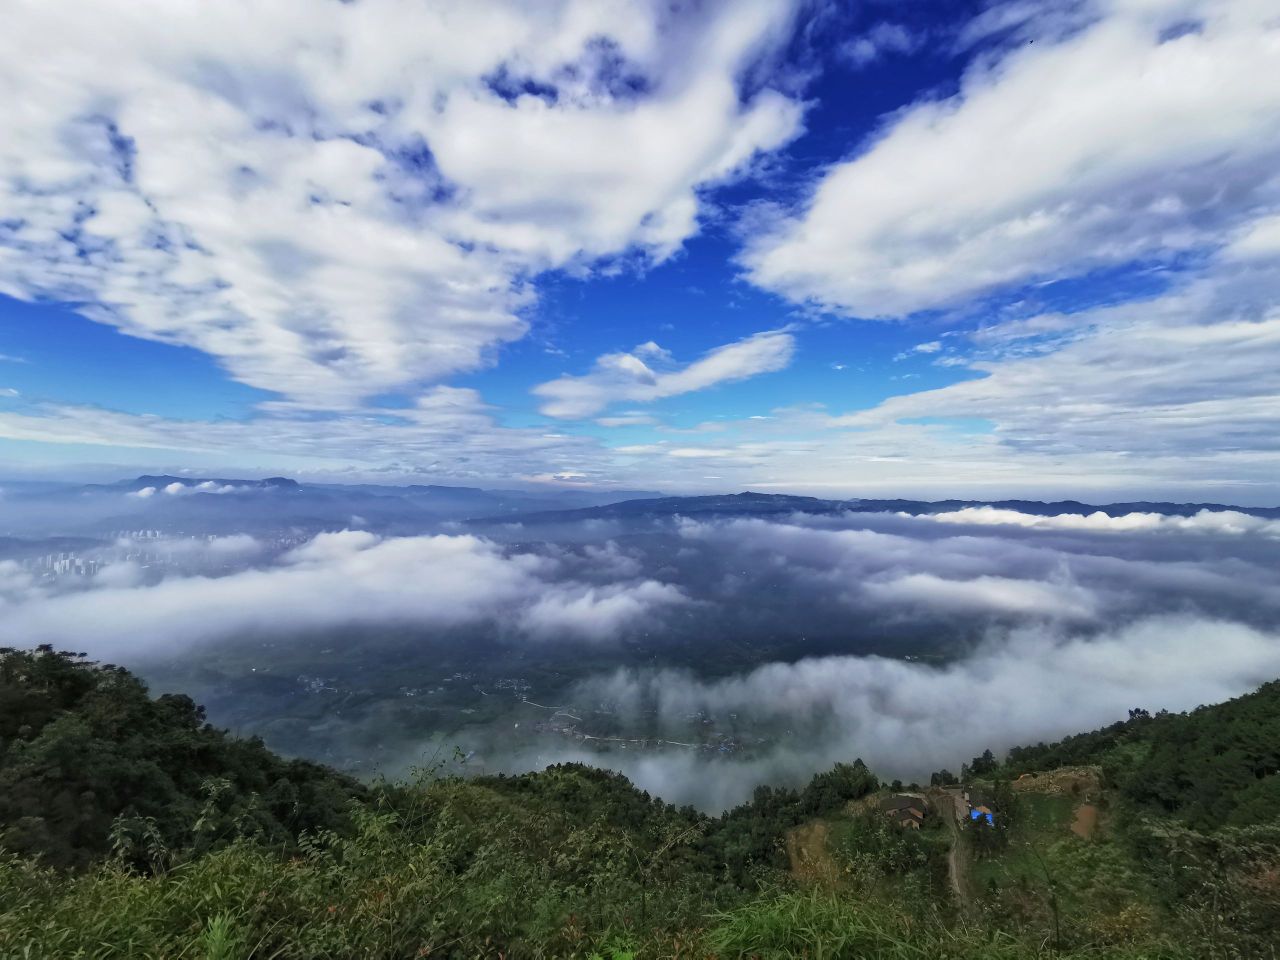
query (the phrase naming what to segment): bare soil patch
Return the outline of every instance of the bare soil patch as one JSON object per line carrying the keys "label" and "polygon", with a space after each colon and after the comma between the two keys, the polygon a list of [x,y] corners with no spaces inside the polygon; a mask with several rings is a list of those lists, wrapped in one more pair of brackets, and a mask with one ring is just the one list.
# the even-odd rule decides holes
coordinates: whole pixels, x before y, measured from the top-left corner
{"label": "bare soil patch", "polygon": [[830,887],[839,881],[839,869],[828,849],[829,827],[824,821],[815,821],[790,830],[786,836],[786,846],[791,872],[802,881]]}
{"label": "bare soil patch", "polygon": [[1013,790],[1021,792],[1036,792],[1085,797],[1090,796],[1097,796],[1101,789],[1101,773],[1100,768],[1089,766],[1065,767],[1054,770],[1023,775],[1012,782]]}
{"label": "bare soil patch", "polygon": [[1097,830],[1099,813],[1097,807],[1091,803],[1085,803],[1078,806],[1075,810],[1071,830],[1075,835],[1083,839],[1091,839]]}

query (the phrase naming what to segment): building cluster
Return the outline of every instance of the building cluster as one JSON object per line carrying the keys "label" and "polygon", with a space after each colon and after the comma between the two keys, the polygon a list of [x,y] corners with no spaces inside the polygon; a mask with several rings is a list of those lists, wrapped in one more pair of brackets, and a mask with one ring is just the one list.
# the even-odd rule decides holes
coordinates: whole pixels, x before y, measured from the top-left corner
{"label": "building cluster", "polygon": [[957,805],[957,811],[961,818],[995,827],[995,818],[994,801],[986,791],[977,787],[968,787],[963,790],[960,797],[961,803]]}
{"label": "building cluster", "polygon": [[24,559],[20,562],[22,567],[39,576],[55,577],[60,576],[91,576],[97,573],[102,564],[98,559],[80,557],[70,552],[59,552],[37,557]]}
{"label": "building cluster", "polygon": [[926,797],[920,794],[899,793],[888,797],[881,801],[880,809],[892,823],[901,828],[918,830],[932,813],[932,807]]}
{"label": "building cluster", "polygon": [[494,683],[494,688],[498,690],[510,690],[516,695],[526,694],[532,690],[531,684],[523,678],[499,678]]}
{"label": "building cluster", "polygon": [[[111,542],[89,548],[86,552],[59,551],[37,556],[15,558],[22,568],[31,572],[38,578],[50,580],[60,577],[92,577],[111,564],[132,563],[142,568],[164,573],[170,571],[234,571],[242,566],[242,561],[221,555],[216,551],[202,551],[198,545],[218,540],[217,534],[187,534],[167,532],[156,529],[113,530],[108,536]],[[265,543],[266,552],[281,553],[298,545],[306,539],[295,535],[281,535]]]}
{"label": "building cluster", "polygon": [[335,681],[328,679],[304,674],[297,677],[297,682],[302,689],[308,693],[317,694],[325,692],[337,692],[337,688],[333,685]]}
{"label": "building cluster", "polygon": [[[895,793],[881,800],[878,808],[894,825],[906,829],[919,829],[934,813],[934,806],[923,793]],[[994,827],[996,822],[995,804],[988,792],[978,786],[946,787],[943,792],[952,798],[956,819]]]}

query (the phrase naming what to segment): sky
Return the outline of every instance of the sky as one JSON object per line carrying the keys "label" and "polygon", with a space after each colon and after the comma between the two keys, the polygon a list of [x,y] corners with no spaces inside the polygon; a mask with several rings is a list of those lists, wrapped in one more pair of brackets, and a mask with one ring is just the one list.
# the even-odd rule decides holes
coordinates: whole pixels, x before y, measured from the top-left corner
{"label": "sky", "polygon": [[10,0],[0,57],[0,478],[117,476],[141,470],[477,485],[580,485],[688,493],[746,489],[852,495],[1194,499],[1249,504],[1280,502],[1280,93],[1280,23],[1273,0],[1007,0],[1003,2],[763,2],[315,0]]}

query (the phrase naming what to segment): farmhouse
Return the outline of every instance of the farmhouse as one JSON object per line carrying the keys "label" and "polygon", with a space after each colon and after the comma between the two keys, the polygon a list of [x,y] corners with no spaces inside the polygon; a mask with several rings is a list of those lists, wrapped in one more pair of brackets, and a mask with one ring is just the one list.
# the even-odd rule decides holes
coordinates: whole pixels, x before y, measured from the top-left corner
{"label": "farmhouse", "polygon": [[880,809],[893,822],[900,827],[908,829],[919,829],[929,812],[927,801],[922,797],[903,794],[897,794],[887,798],[880,803]]}

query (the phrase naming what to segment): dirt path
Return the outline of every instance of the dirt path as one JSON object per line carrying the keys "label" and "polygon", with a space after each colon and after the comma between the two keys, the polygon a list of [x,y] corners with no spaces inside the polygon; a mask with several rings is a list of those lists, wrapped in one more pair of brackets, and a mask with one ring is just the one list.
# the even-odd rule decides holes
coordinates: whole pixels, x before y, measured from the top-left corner
{"label": "dirt path", "polygon": [[815,821],[789,831],[786,835],[786,849],[792,873],[800,880],[825,886],[834,886],[839,878],[839,870],[828,849],[829,827],[824,821]]}
{"label": "dirt path", "polygon": [[948,855],[948,871],[953,893],[961,910],[967,909],[968,903],[968,880],[969,868],[968,851],[960,834],[956,805],[959,799],[952,793],[942,793],[936,798],[939,814],[944,818],[951,836],[951,845]]}

